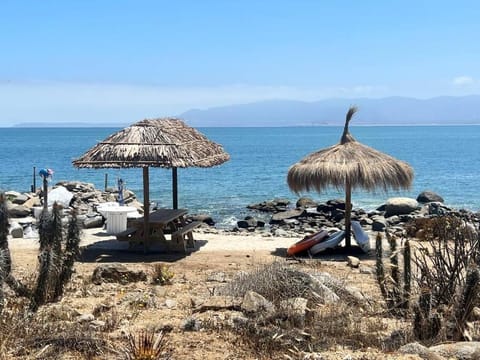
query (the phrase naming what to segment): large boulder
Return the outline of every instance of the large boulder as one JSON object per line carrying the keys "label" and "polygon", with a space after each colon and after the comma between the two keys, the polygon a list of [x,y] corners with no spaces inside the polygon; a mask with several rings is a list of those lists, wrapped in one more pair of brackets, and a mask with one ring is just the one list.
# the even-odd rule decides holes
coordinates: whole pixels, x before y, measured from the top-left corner
{"label": "large boulder", "polygon": [[100,215],[92,217],[86,217],[83,221],[83,227],[86,228],[91,228],[102,227],[103,225],[103,217]]}
{"label": "large boulder", "polygon": [[268,315],[272,315],[275,311],[275,306],[261,295],[253,291],[248,291],[244,296],[241,306],[242,310],[246,313],[253,314],[257,314],[259,313]]}
{"label": "large boulder", "polygon": [[54,204],[55,202],[58,204],[63,205],[61,206],[66,207],[70,206],[70,203],[73,197],[73,193],[72,193],[62,186],[58,186],[52,190],[48,193],[48,205],[50,206]]}
{"label": "large boulder", "polygon": [[403,197],[394,197],[396,198],[391,198],[387,200],[385,208],[385,216],[388,217],[396,215],[410,214],[418,208],[418,203],[415,199]]}
{"label": "large boulder", "polygon": [[142,271],[134,271],[130,270],[125,266],[116,262],[111,264],[103,264],[96,267],[92,275],[92,282],[98,285],[104,282],[117,283],[125,284],[131,282],[146,281],[148,276]]}
{"label": "large boulder", "polygon": [[24,233],[23,228],[19,223],[13,222],[12,221],[10,228],[10,234],[12,237],[13,238],[23,238]]}
{"label": "large boulder", "polygon": [[285,211],[290,203],[291,202],[287,199],[274,199],[270,201],[265,201],[261,203],[255,204],[251,204],[246,207],[249,209],[256,210],[266,212],[274,212]]}
{"label": "large boulder", "polygon": [[199,221],[204,223],[210,226],[214,226],[215,224],[215,222],[210,215],[206,214],[193,214],[187,217],[193,221]]}
{"label": "large boulder", "polygon": [[418,195],[416,200],[421,203],[439,202],[443,204],[444,200],[441,196],[436,193],[432,191],[427,190],[422,192]]}
{"label": "large boulder", "polygon": [[9,215],[14,218],[17,218],[29,216],[31,213],[31,209],[23,205],[17,205],[9,203],[8,202],[8,207]]}
{"label": "large boulder", "polygon": [[297,200],[296,205],[297,208],[302,208],[317,207],[318,205],[313,199],[306,197],[302,197]]}
{"label": "large boulder", "polygon": [[429,350],[442,356],[449,359],[475,360],[479,359],[480,355],[480,342],[473,341],[471,342],[459,342],[442,344],[430,347]]}
{"label": "large boulder", "polygon": [[293,210],[289,210],[273,214],[270,223],[272,224],[276,224],[284,222],[284,220],[288,219],[297,218],[302,215],[304,211],[301,209],[291,209]]}

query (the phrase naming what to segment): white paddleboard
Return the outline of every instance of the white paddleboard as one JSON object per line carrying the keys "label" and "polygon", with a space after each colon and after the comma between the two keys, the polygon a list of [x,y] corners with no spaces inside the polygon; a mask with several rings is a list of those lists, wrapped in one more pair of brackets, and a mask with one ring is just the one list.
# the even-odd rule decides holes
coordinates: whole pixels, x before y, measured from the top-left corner
{"label": "white paddleboard", "polygon": [[363,251],[367,253],[370,249],[370,243],[368,234],[362,229],[361,224],[357,221],[351,221],[351,227],[355,240],[359,246]]}
{"label": "white paddleboard", "polygon": [[343,240],[345,236],[345,232],[343,230],[335,233],[334,233],[327,238],[321,242],[311,247],[309,251],[312,255],[318,254],[328,248],[333,248],[337,246]]}

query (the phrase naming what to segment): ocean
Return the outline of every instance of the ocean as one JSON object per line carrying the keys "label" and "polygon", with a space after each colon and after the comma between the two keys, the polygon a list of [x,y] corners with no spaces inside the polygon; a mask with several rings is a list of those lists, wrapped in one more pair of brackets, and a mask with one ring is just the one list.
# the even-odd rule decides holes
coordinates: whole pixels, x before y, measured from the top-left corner
{"label": "ocean", "polygon": [[[230,161],[218,167],[204,169],[190,168],[178,170],[179,198],[179,207],[189,208],[190,213],[209,213],[220,226],[228,227],[248,214],[246,205],[276,198],[288,198],[294,203],[299,197],[290,191],[286,182],[286,175],[290,166],[311,152],[336,144],[340,139],[342,127],[326,127],[229,128],[198,128],[208,138],[223,145],[231,157]],[[383,204],[389,197],[398,196],[416,197],[423,190],[432,190],[444,197],[447,206],[480,211],[480,126],[381,126],[359,127],[351,126],[350,133],[360,142],[409,163],[414,168],[415,176],[412,190],[370,193],[358,190],[352,194],[353,206],[371,210]],[[119,128],[0,128],[0,190],[29,191],[33,182],[33,169],[51,168],[55,171],[52,184],[62,180],[75,180],[93,183],[99,190],[104,188],[105,174],[108,174],[108,186],[114,187],[118,178],[124,179],[127,188],[135,192],[141,201],[142,195],[142,169],[104,169],[100,170],[74,169],[72,161]],[[151,168],[150,173],[150,198],[162,207],[171,207],[171,169]],[[344,198],[344,193],[332,188],[329,192],[301,194],[322,202],[334,198]],[[41,179],[36,174],[36,185],[40,187]]]}

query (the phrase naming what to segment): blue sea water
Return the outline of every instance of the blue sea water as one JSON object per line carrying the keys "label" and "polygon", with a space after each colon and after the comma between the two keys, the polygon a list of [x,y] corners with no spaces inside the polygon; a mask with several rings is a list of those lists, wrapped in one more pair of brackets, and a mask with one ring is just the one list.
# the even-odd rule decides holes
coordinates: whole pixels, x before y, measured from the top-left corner
{"label": "blue sea water", "polygon": [[[286,183],[286,175],[289,167],[309,153],[337,143],[343,129],[339,127],[281,127],[275,128],[199,128],[211,140],[222,144],[231,157],[230,161],[218,167],[204,169],[192,168],[178,170],[179,188],[179,206],[187,208],[192,212],[209,212],[217,222],[226,225],[247,214],[246,205],[278,197],[289,198],[294,202],[299,197],[291,192]],[[409,126],[399,127],[373,126],[369,127],[352,127],[351,132],[356,139],[364,144],[408,162],[415,169],[415,177],[412,189],[407,191],[383,193],[353,192],[352,199],[354,206],[372,209],[384,203],[387,198],[393,196],[404,196],[415,197],[423,190],[430,189],[442,195],[449,206],[480,211],[480,126]],[[142,197],[142,169],[106,169],[98,170],[74,169],[72,161],[119,128],[1,128],[0,133],[0,190],[29,191],[33,180],[33,167],[55,169],[53,183],[62,180],[76,180],[93,183],[98,189],[103,189],[105,173],[109,175],[109,186],[115,186],[117,177],[124,178],[127,187]],[[158,202],[160,206],[171,206],[171,171],[167,169],[151,168],[150,173],[151,199]],[[343,192],[333,189],[325,193],[304,194],[320,201],[325,201],[332,198],[343,198]],[[41,180],[37,175],[37,187]]]}

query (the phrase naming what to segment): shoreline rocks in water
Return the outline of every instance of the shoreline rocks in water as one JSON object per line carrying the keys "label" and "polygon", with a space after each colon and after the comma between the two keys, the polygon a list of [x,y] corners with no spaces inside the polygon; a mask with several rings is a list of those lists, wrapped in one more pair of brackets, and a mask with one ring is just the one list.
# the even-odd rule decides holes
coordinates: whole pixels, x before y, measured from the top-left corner
{"label": "shoreline rocks in water", "polygon": [[[343,229],[345,222],[345,202],[341,199],[333,199],[321,204],[307,197],[300,197],[293,207],[289,199],[275,199],[246,206],[253,213],[240,221],[231,229],[216,229],[214,219],[208,214],[188,214],[187,221],[201,221],[204,225],[200,228],[205,232],[217,233],[221,231],[230,232],[255,233],[259,232],[266,236],[296,237],[317,232],[323,229],[333,230]],[[406,223],[417,218],[450,215],[462,218],[469,222],[479,223],[480,214],[465,210],[456,210],[443,205],[443,197],[431,191],[423,191],[416,199],[408,198],[390,198],[375,210],[368,212],[360,208],[352,209],[351,218],[359,222],[366,231],[382,232],[388,229],[395,231],[402,231]],[[53,186],[52,191],[56,191],[65,203],[65,215],[69,214],[71,209],[75,208],[84,228],[103,227],[105,220],[96,208],[102,203],[119,201],[117,189],[97,190],[93,184],[75,181],[62,181]],[[35,215],[42,209],[41,192],[31,193],[20,193],[13,191],[6,192],[12,225],[10,234],[15,237],[23,237],[28,227],[36,224]],[[143,214],[143,206],[132,191],[124,190],[124,203],[135,208]]]}

